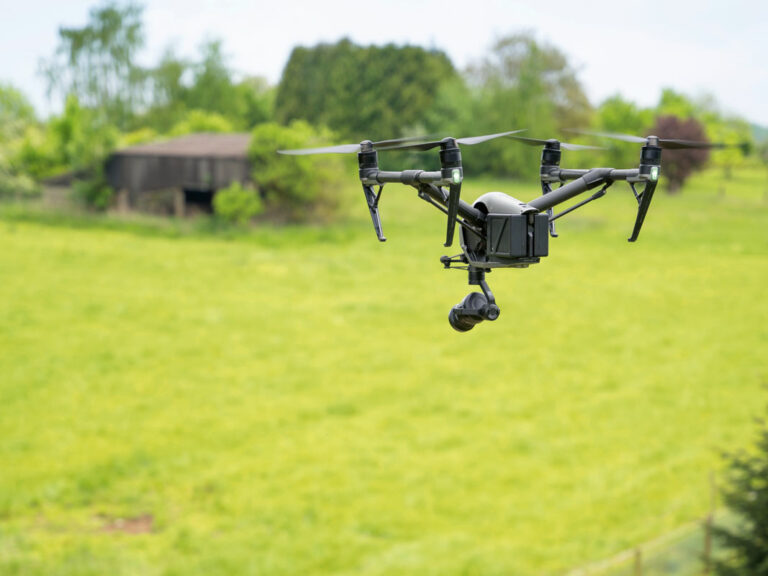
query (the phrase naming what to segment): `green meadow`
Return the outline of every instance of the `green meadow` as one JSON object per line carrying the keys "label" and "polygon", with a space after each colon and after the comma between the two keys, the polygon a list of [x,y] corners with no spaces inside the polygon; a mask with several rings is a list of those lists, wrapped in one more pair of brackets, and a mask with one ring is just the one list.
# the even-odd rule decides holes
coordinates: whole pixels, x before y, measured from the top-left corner
{"label": "green meadow", "polygon": [[[747,445],[768,401],[768,197],[765,171],[744,170],[727,182],[714,170],[694,178],[680,195],[657,194],[638,243],[627,243],[637,206],[625,184],[613,186],[606,197],[558,221],[560,238],[551,240],[549,257],[527,270],[496,270],[487,277],[502,311],[499,320],[459,335],[447,323],[448,310],[468,293],[466,273],[443,269],[445,219],[407,187],[388,186],[381,203],[386,244],[377,243],[354,173],[341,194],[349,217],[334,226],[262,228],[238,232],[203,230],[197,224],[56,215],[26,207],[0,206],[0,575],[105,575],[557,575],[649,540],[705,515],[709,506],[709,472],[723,468],[722,451]],[[468,173],[463,195],[468,201],[493,188],[527,200],[537,195],[537,184],[474,181]]]}

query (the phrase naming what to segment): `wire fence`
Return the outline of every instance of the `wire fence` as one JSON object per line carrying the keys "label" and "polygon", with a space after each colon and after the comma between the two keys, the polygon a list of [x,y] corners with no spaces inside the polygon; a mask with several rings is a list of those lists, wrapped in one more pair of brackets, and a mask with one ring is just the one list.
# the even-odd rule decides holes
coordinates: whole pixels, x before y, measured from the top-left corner
{"label": "wire fence", "polygon": [[620,553],[615,556],[568,572],[566,576],[705,576],[713,574],[713,562],[727,558],[729,552],[724,549],[718,539],[713,538],[712,529],[713,525],[730,528],[736,525],[738,518],[732,513],[726,510],[714,511],[716,489],[713,476],[711,480],[712,488],[711,513],[704,518],[687,524],[657,539]]}
{"label": "wire fence", "polygon": [[715,523],[719,526],[732,526],[737,521],[734,515],[723,511],[708,516],[701,520],[687,524],[660,538],[623,552],[613,557],[569,572],[567,576],[701,576],[713,574],[712,566],[714,561],[725,558],[726,552],[712,536],[712,527]]}

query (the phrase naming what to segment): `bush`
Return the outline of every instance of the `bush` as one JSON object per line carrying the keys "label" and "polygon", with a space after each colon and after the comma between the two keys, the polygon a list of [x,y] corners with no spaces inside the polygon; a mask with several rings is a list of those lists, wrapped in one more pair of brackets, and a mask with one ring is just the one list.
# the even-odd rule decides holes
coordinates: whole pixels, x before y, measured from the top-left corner
{"label": "bush", "polygon": [[24,174],[16,173],[0,152],[0,199],[15,198],[32,198],[41,195],[41,188],[32,178]]}
{"label": "bush", "polygon": [[217,191],[213,199],[213,208],[216,216],[227,222],[243,225],[249,223],[251,219],[262,212],[263,208],[261,200],[257,192],[253,189],[249,187],[245,188],[238,182],[234,182],[227,188]]}
{"label": "bush", "polygon": [[287,126],[271,123],[262,124],[253,129],[249,153],[249,157],[253,168],[252,179],[265,200],[266,207],[274,216],[296,222],[331,219],[339,205],[335,188],[344,175],[343,164],[338,155],[285,156],[276,154],[276,150],[320,146],[334,141],[334,135],[327,130],[316,128],[303,121],[296,121]]}
{"label": "bush", "polygon": [[75,197],[84,203],[87,207],[99,210],[105,210],[110,206],[114,192],[108,185],[102,173],[87,179],[74,181],[72,187]]}

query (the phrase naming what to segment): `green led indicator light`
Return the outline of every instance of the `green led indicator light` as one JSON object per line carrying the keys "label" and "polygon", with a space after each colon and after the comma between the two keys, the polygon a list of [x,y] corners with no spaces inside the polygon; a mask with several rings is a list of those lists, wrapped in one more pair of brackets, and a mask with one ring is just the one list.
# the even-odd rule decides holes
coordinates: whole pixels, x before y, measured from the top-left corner
{"label": "green led indicator light", "polygon": [[452,174],[452,179],[455,184],[461,183],[462,179],[462,177],[460,169],[453,169]]}
{"label": "green led indicator light", "polygon": [[651,168],[650,173],[650,177],[651,181],[657,181],[659,176],[659,167],[655,166]]}

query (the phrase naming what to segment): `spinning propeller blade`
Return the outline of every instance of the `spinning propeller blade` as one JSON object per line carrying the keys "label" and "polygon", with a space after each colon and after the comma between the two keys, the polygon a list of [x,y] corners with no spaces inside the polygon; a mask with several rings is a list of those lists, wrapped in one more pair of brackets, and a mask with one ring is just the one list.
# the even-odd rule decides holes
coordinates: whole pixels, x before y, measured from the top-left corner
{"label": "spinning propeller blade", "polygon": [[361,148],[360,144],[346,144],[327,147],[302,149],[284,150],[278,150],[278,154],[291,155],[307,155],[333,153],[350,153],[359,152]]}
{"label": "spinning propeller blade", "polygon": [[[278,150],[278,153],[286,155],[306,155],[336,153],[356,153],[361,151],[361,143],[356,144],[345,144],[326,147],[285,150]],[[431,136],[420,136],[418,137],[409,137],[372,142],[373,147],[379,149],[385,149],[393,147],[406,142],[421,141]]]}
{"label": "spinning propeller blade", "polygon": [[[743,144],[731,144],[706,142],[676,139],[672,138],[668,139],[655,137],[658,141],[658,146],[664,149],[720,149],[730,147],[739,147]],[[566,130],[569,132],[607,138],[634,143],[649,144],[649,138],[655,138],[651,136],[645,138],[637,136],[619,133]]]}
{"label": "spinning propeller blade", "polygon": [[573,144],[555,140],[548,140],[525,137],[510,135],[509,138],[531,146],[541,146],[550,143],[557,142],[560,148],[567,150],[604,150],[603,147]]}
{"label": "spinning propeller blade", "polygon": [[[475,145],[480,143],[525,131],[525,129],[486,135],[460,138],[456,139],[456,144],[467,145]],[[389,147],[390,150],[412,150],[425,151],[439,147],[444,140],[433,141]]]}

